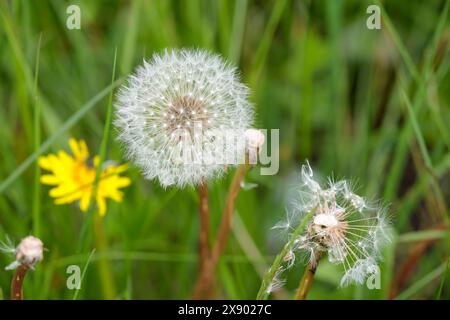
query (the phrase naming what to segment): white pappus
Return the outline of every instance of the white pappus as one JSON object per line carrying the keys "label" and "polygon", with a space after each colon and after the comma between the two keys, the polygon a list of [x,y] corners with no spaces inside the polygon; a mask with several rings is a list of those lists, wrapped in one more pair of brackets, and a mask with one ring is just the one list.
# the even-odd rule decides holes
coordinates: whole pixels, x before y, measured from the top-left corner
{"label": "white pappus", "polygon": [[[294,239],[290,233],[289,239],[293,244],[292,250],[307,256],[310,265],[315,266],[320,258],[326,255],[331,263],[341,265],[344,271],[340,282],[340,286],[346,286],[352,283],[362,284],[368,276],[378,271],[378,262],[381,258],[380,250],[385,242],[389,240],[389,225],[386,211],[378,205],[371,204],[364,198],[354,193],[349,183],[343,180],[335,182],[329,178],[327,185],[323,186],[316,181],[309,163],[307,163],[301,167],[301,180],[298,192],[293,204],[294,212],[289,212],[289,220],[293,214],[298,222],[304,217],[312,212],[312,216],[303,233]],[[287,267],[292,266],[295,255],[289,252],[289,256],[284,257]],[[289,232],[297,227],[291,223],[287,224],[280,223],[275,227],[279,229],[284,225],[289,226]]]}
{"label": "white pappus", "polygon": [[[225,159],[234,158],[239,160],[245,156],[245,130],[251,128],[253,120],[253,105],[248,101],[249,89],[240,81],[236,68],[228,64],[219,56],[203,50],[183,49],[173,49],[154,55],[149,61],[145,61],[128,80],[128,84],[120,89],[115,106],[115,124],[119,132],[118,138],[126,148],[128,158],[136,163],[141,169],[146,178],[151,179],[157,178],[164,187],[174,185],[181,187],[188,185],[195,185],[205,180],[220,176],[223,172]],[[235,143],[224,143],[223,139],[218,139],[218,133],[225,133],[227,140]]]}

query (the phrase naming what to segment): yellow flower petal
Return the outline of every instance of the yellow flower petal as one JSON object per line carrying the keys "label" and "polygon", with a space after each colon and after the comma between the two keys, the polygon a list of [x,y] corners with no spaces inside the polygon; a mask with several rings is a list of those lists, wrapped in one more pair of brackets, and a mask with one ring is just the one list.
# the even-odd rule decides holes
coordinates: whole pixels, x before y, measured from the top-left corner
{"label": "yellow flower petal", "polygon": [[83,161],[87,159],[89,157],[89,153],[87,145],[85,141],[85,140],[80,139],[82,140],[79,141],[80,155],[82,157]]}
{"label": "yellow flower petal", "polygon": [[104,216],[106,213],[106,202],[104,197],[97,195],[97,204],[100,216]]}
{"label": "yellow flower petal", "polygon": [[[72,137],[69,141],[71,155],[61,149],[57,154],[50,154],[39,158],[38,163],[41,168],[47,170],[52,173],[42,175],[40,179],[41,183],[56,186],[49,190],[49,194],[54,200],[55,204],[66,204],[79,201],[79,206],[81,211],[87,211],[91,201],[96,172],[96,168],[101,165],[99,156],[94,157],[94,167],[88,165],[86,161],[90,155],[85,140],[77,140]],[[119,189],[130,185],[131,181],[128,177],[123,177],[118,175],[128,169],[128,164],[120,165],[108,165],[101,173],[101,177],[97,191],[96,202],[100,216],[106,215],[107,207],[106,199],[109,198],[117,202],[123,201],[124,195]]]}
{"label": "yellow flower petal", "polygon": [[129,186],[131,184],[131,180],[127,177],[119,177],[117,180],[116,184],[115,184],[117,188],[121,188]]}
{"label": "yellow flower petal", "polygon": [[49,157],[43,156],[42,156],[38,158],[38,163],[41,168],[45,170],[51,171],[52,169],[52,165],[50,160]]}
{"label": "yellow flower petal", "polygon": [[90,192],[88,193],[84,193],[80,201],[80,207],[81,211],[86,212],[88,210],[90,202],[91,195]]}
{"label": "yellow flower petal", "polygon": [[72,138],[70,138],[69,141],[69,145],[71,149],[74,156],[77,157],[79,153],[78,143],[77,143],[76,139]]}
{"label": "yellow flower petal", "polygon": [[97,154],[95,157],[94,155],[93,163],[95,168],[97,168],[100,162],[100,158]]}
{"label": "yellow flower petal", "polygon": [[117,202],[122,202],[123,200],[123,193],[117,190],[112,190],[107,196],[113,200]]}
{"label": "yellow flower petal", "polygon": [[81,195],[79,192],[77,193],[71,193],[60,197],[56,199],[55,198],[55,203],[58,204],[66,204],[71,203],[80,199]]}
{"label": "yellow flower petal", "polygon": [[119,174],[127,170],[129,166],[128,164],[121,164],[123,165],[116,166],[112,166],[108,168],[111,172],[112,173]]}
{"label": "yellow flower petal", "polygon": [[42,184],[52,185],[56,185],[61,181],[58,178],[53,175],[47,174],[41,176],[40,180]]}

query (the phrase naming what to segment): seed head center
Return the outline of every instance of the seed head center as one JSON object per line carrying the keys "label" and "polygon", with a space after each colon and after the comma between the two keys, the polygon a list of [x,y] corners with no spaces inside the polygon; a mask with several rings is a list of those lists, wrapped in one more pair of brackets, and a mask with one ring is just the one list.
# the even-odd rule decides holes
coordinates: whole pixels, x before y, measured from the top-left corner
{"label": "seed head center", "polygon": [[166,128],[172,133],[177,130],[183,131],[187,131],[193,135],[194,129],[206,128],[210,123],[209,116],[204,103],[199,99],[188,96],[181,96],[174,99],[169,105],[166,114]]}
{"label": "seed head center", "polygon": [[337,226],[339,222],[338,219],[334,216],[335,215],[322,213],[315,216],[313,221],[315,225],[322,226],[329,228]]}

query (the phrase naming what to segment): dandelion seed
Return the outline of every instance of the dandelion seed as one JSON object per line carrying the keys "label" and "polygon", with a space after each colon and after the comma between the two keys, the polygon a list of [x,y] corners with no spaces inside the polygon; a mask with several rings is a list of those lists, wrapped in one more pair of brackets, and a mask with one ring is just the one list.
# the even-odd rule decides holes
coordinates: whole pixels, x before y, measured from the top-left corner
{"label": "dandelion seed", "polygon": [[287,263],[287,269],[289,269],[294,265],[295,261],[295,253],[291,250],[290,249],[283,259],[283,261]]}
{"label": "dandelion seed", "polygon": [[[220,57],[201,50],[170,50],[160,54],[155,54],[149,62],[145,62],[128,81],[128,85],[120,90],[117,99],[115,117],[115,124],[119,131],[119,139],[127,149],[127,156],[139,166],[148,179],[157,178],[163,186],[176,185],[180,187],[198,184],[203,181],[220,176],[224,171],[223,159],[230,159],[229,154],[244,158],[245,146],[239,143],[225,147],[220,139],[200,139],[218,131],[224,132],[221,128],[231,129],[233,137],[236,141],[243,139],[245,130],[251,127],[253,119],[253,108],[248,99],[249,89],[240,82],[236,69],[223,61]],[[179,139],[170,139],[171,133],[176,130],[183,130],[188,133]],[[141,126],[143,120],[154,122],[156,126]],[[154,117],[148,119],[149,112],[154,112]],[[151,138],[155,140],[151,146],[147,142]]]}
{"label": "dandelion seed", "polygon": [[[41,183],[48,185],[54,186],[49,193],[51,197],[55,198],[55,204],[61,205],[78,201],[81,211],[86,212],[89,207],[93,193],[95,181],[100,159],[97,155],[93,160],[93,165],[89,163],[89,152],[86,144],[84,140],[75,141],[72,137],[69,141],[73,156],[62,150],[56,154],[50,154],[39,158],[39,166],[44,169],[50,172],[41,176]],[[96,202],[99,210],[99,214],[103,216],[106,212],[106,197],[120,203],[123,199],[123,193],[119,189],[126,187],[130,184],[130,179],[119,175],[127,169],[128,165],[116,165],[110,162],[105,162],[101,171],[97,187]]]}
{"label": "dandelion seed", "polygon": [[283,267],[279,267],[276,272],[275,275],[272,280],[267,286],[267,293],[270,293],[275,291],[280,288],[285,284],[286,280],[281,278],[281,276],[285,270]]}

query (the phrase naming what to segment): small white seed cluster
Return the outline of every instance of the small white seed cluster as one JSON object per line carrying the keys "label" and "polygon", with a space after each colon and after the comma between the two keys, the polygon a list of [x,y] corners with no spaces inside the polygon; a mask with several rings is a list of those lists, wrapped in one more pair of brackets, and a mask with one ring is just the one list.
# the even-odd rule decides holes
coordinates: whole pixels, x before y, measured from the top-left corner
{"label": "small white seed cluster", "polygon": [[14,247],[13,243],[7,238],[7,243],[0,243],[0,251],[6,253],[15,255],[15,261],[8,265],[5,269],[7,270],[11,270],[15,269],[20,266],[25,266],[33,270],[35,265],[43,260],[43,256],[44,246],[42,241],[38,238],[30,235],[22,239],[18,246]]}
{"label": "small white seed cluster", "polygon": [[39,262],[43,260],[43,251],[44,247],[41,240],[33,236],[27,236],[20,242],[16,249],[16,259],[19,263],[28,267],[32,269]]}

